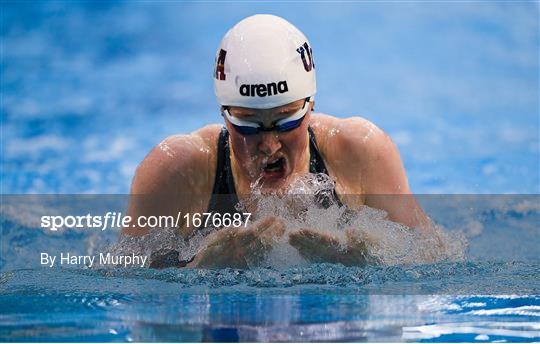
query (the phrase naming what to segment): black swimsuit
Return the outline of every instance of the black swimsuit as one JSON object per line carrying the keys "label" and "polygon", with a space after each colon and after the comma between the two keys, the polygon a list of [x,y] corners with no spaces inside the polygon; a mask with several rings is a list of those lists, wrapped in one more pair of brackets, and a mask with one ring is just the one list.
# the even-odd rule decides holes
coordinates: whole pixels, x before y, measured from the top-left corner
{"label": "black swimsuit", "polygon": [[[213,189],[207,212],[216,212],[221,214],[230,213],[228,214],[241,213],[237,208],[239,201],[236,191],[231,165],[229,141],[229,133],[224,126],[220,132],[217,149],[217,166]],[[310,161],[309,172],[315,174],[324,174],[329,175],[317,145],[313,131],[310,127],[308,127],[309,137]],[[150,267],[154,268],[183,267],[194,259],[183,261],[178,261],[178,252],[173,250],[163,254],[152,254]],[[322,207],[327,208],[332,204],[342,205],[334,188],[331,190],[322,190],[316,194],[316,199]]]}

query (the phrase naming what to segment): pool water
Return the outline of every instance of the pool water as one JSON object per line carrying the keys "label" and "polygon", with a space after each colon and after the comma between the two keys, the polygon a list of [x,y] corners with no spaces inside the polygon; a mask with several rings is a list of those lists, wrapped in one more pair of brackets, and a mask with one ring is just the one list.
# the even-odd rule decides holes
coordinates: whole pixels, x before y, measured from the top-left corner
{"label": "pool water", "polygon": [[[11,291],[1,296],[3,308],[1,339],[11,341],[44,341],[52,339],[59,341],[223,341],[228,339],[246,341],[401,341],[405,340],[424,341],[539,341],[540,329],[537,321],[539,298],[531,295],[465,296],[417,295],[373,295],[361,291],[360,283],[343,281],[334,285],[314,285],[315,275],[308,281],[294,280],[293,274],[309,274],[309,271],[288,271],[290,285],[286,287],[274,287],[283,282],[267,277],[274,272],[264,270],[244,272],[250,276],[237,277],[243,273],[228,270],[219,272],[170,270],[151,272],[147,270],[117,271],[111,274],[100,271],[38,271],[26,270],[13,273],[6,277]],[[314,266],[310,274],[354,274],[360,271],[337,271],[340,267]],[[462,269],[455,265],[440,270]],[[58,280],[70,281],[68,286]],[[200,285],[194,285],[193,281],[199,281]],[[243,281],[246,285],[234,285]]]}
{"label": "pool water", "polygon": [[[339,7],[329,3],[182,3],[69,2],[5,3],[1,3],[1,144],[0,341],[328,341],[527,342],[540,341],[540,190],[539,163],[538,4],[531,1],[510,5],[502,3],[343,3]],[[342,117],[361,114],[388,132],[400,149],[412,188],[426,212],[448,233],[464,239],[464,257],[428,264],[400,263],[356,267],[328,264],[259,267],[249,270],[223,269],[74,268],[40,267],[39,252],[51,251],[90,254],[117,242],[118,231],[68,230],[53,232],[42,229],[36,219],[56,208],[46,207],[47,199],[29,194],[70,194],[83,204],[80,194],[97,194],[97,204],[124,208],[134,170],[152,146],[169,135],[188,132],[203,125],[221,121],[212,92],[212,68],[215,50],[223,33],[238,20],[253,13],[273,13],[287,18],[307,34],[314,49],[318,78],[316,110]]]}
{"label": "pool water", "polygon": [[[51,197],[18,195],[5,197],[2,218],[2,272],[0,279],[0,298],[3,306],[0,321],[0,339],[10,341],[295,341],[540,341],[540,273],[538,235],[540,215],[538,195],[520,196],[436,195],[418,197],[424,207],[447,232],[465,236],[468,244],[465,260],[460,257],[430,264],[398,263],[408,255],[398,256],[396,263],[349,267],[338,264],[303,264],[284,266],[269,263],[249,270],[233,269],[167,269],[96,267],[40,267],[38,252],[88,254],[105,251],[117,241],[118,231],[110,230],[96,233],[94,229],[45,231],[35,225],[50,202]],[[106,209],[126,201],[125,196],[54,196],[72,204],[87,204],[83,211],[99,209],[91,206],[92,202]]]}

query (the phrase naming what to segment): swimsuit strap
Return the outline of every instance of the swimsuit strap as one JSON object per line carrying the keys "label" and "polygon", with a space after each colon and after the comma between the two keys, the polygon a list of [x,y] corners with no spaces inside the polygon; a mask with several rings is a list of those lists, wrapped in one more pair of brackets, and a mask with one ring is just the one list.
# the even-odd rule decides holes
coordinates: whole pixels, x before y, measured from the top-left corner
{"label": "swimsuit strap", "polygon": [[[308,128],[310,144],[310,173],[319,174],[324,174],[329,176],[329,174],[319,150],[313,130],[310,126]],[[343,205],[338,196],[334,186],[331,190],[321,190],[316,193],[316,199],[324,208],[328,208],[332,204],[336,203],[339,207]]]}
{"label": "swimsuit strap", "polygon": [[217,148],[217,164],[216,169],[215,182],[213,188],[212,194],[223,194],[236,193],[235,190],[234,181],[232,175],[230,157],[229,134],[225,126],[220,131]]}
{"label": "swimsuit strap", "polygon": [[208,212],[228,213],[235,213],[239,211],[235,207],[239,201],[236,193],[233,175],[231,166],[229,140],[229,134],[225,126],[221,130],[218,141],[217,152],[217,159],[216,174],[212,193],[208,208]]}
{"label": "swimsuit strap", "polygon": [[320,153],[318,147],[315,137],[315,135],[311,127],[308,127],[309,137],[310,161],[310,165],[309,167],[310,173],[323,173],[329,175],[324,162]]}

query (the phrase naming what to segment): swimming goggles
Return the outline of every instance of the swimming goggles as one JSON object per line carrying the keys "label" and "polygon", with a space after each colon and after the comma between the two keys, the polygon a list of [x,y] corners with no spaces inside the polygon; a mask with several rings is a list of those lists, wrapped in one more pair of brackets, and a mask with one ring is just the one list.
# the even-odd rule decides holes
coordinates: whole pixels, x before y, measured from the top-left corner
{"label": "swimming goggles", "polygon": [[298,128],[301,124],[309,108],[310,107],[305,105],[309,103],[311,97],[306,97],[302,108],[292,115],[274,122],[271,127],[265,127],[259,123],[240,119],[231,115],[228,108],[224,106],[223,109],[222,114],[241,135],[254,135],[263,132],[275,131],[280,132],[286,132]]}

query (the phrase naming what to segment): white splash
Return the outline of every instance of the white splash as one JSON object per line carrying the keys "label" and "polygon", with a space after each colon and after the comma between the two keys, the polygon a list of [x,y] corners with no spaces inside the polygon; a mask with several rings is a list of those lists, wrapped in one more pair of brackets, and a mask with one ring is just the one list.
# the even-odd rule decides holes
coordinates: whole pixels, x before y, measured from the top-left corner
{"label": "white splash", "polygon": [[[289,242],[289,235],[303,229],[308,229],[332,238],[344,249],[352,237],[365,244],[369,263],[389,265],[429,263],[443,260],[456,261],[464,259],[465,242],[462,237],[448,233],[434,225],[428,235],[425,230],[410,228],[389,220],[385,211],[364,206],[355,211],[334,201],[332,197],[335,184],[333,180],[324,174],[305,174],[297,176],[287,189],[270,193],[263,193],[258,182],[252,183],[252,194],[238,205],[238,209],[249,209],[252,213],[251,224],[270,216],[279,218],[285,225],[285,234],[278,239],[263,264],[277,268],[305,265],[307,262]],[[188,260],[205,247],[207,235],[216,230],[212,228],[203,229],[188,239],[183,238],[174,228],[154,229],[148,235],[138,238],[126,237],[110,251],[151,255],[155,252],[178,251],[180,260]]]}
{"label": "white splash", "polygon": [[[286,223],[286,235],[302,229],[309,229],[334,238],[345,248],[348,236],[356,237],[359,242],[366,242],[371,262],[389,265],[424,263],[445,260],[456,261],[464,259],[465,239],[458,234],[451,234],[432,224],[430,232],[422,229],[409,228],[403,225],[389,220],[385,211],[364,206],[355,211],[331,201],[335,182],[325,174],[307,174],[297,176],[286,190],[264,195],[257,191],[257,185],[252,185],[254,193],[242,202],[245,208],[251,208],[255,205],[255,219],[261,219],[270,216],[276,216]],[[297,252],[289,245],[285,235],[269,258],[272,261],[287,261],[289,266],[303,264],[304,260],[299,260]],[[321,208],[321,198],[326,197],[327,203],[325,208]]]}

